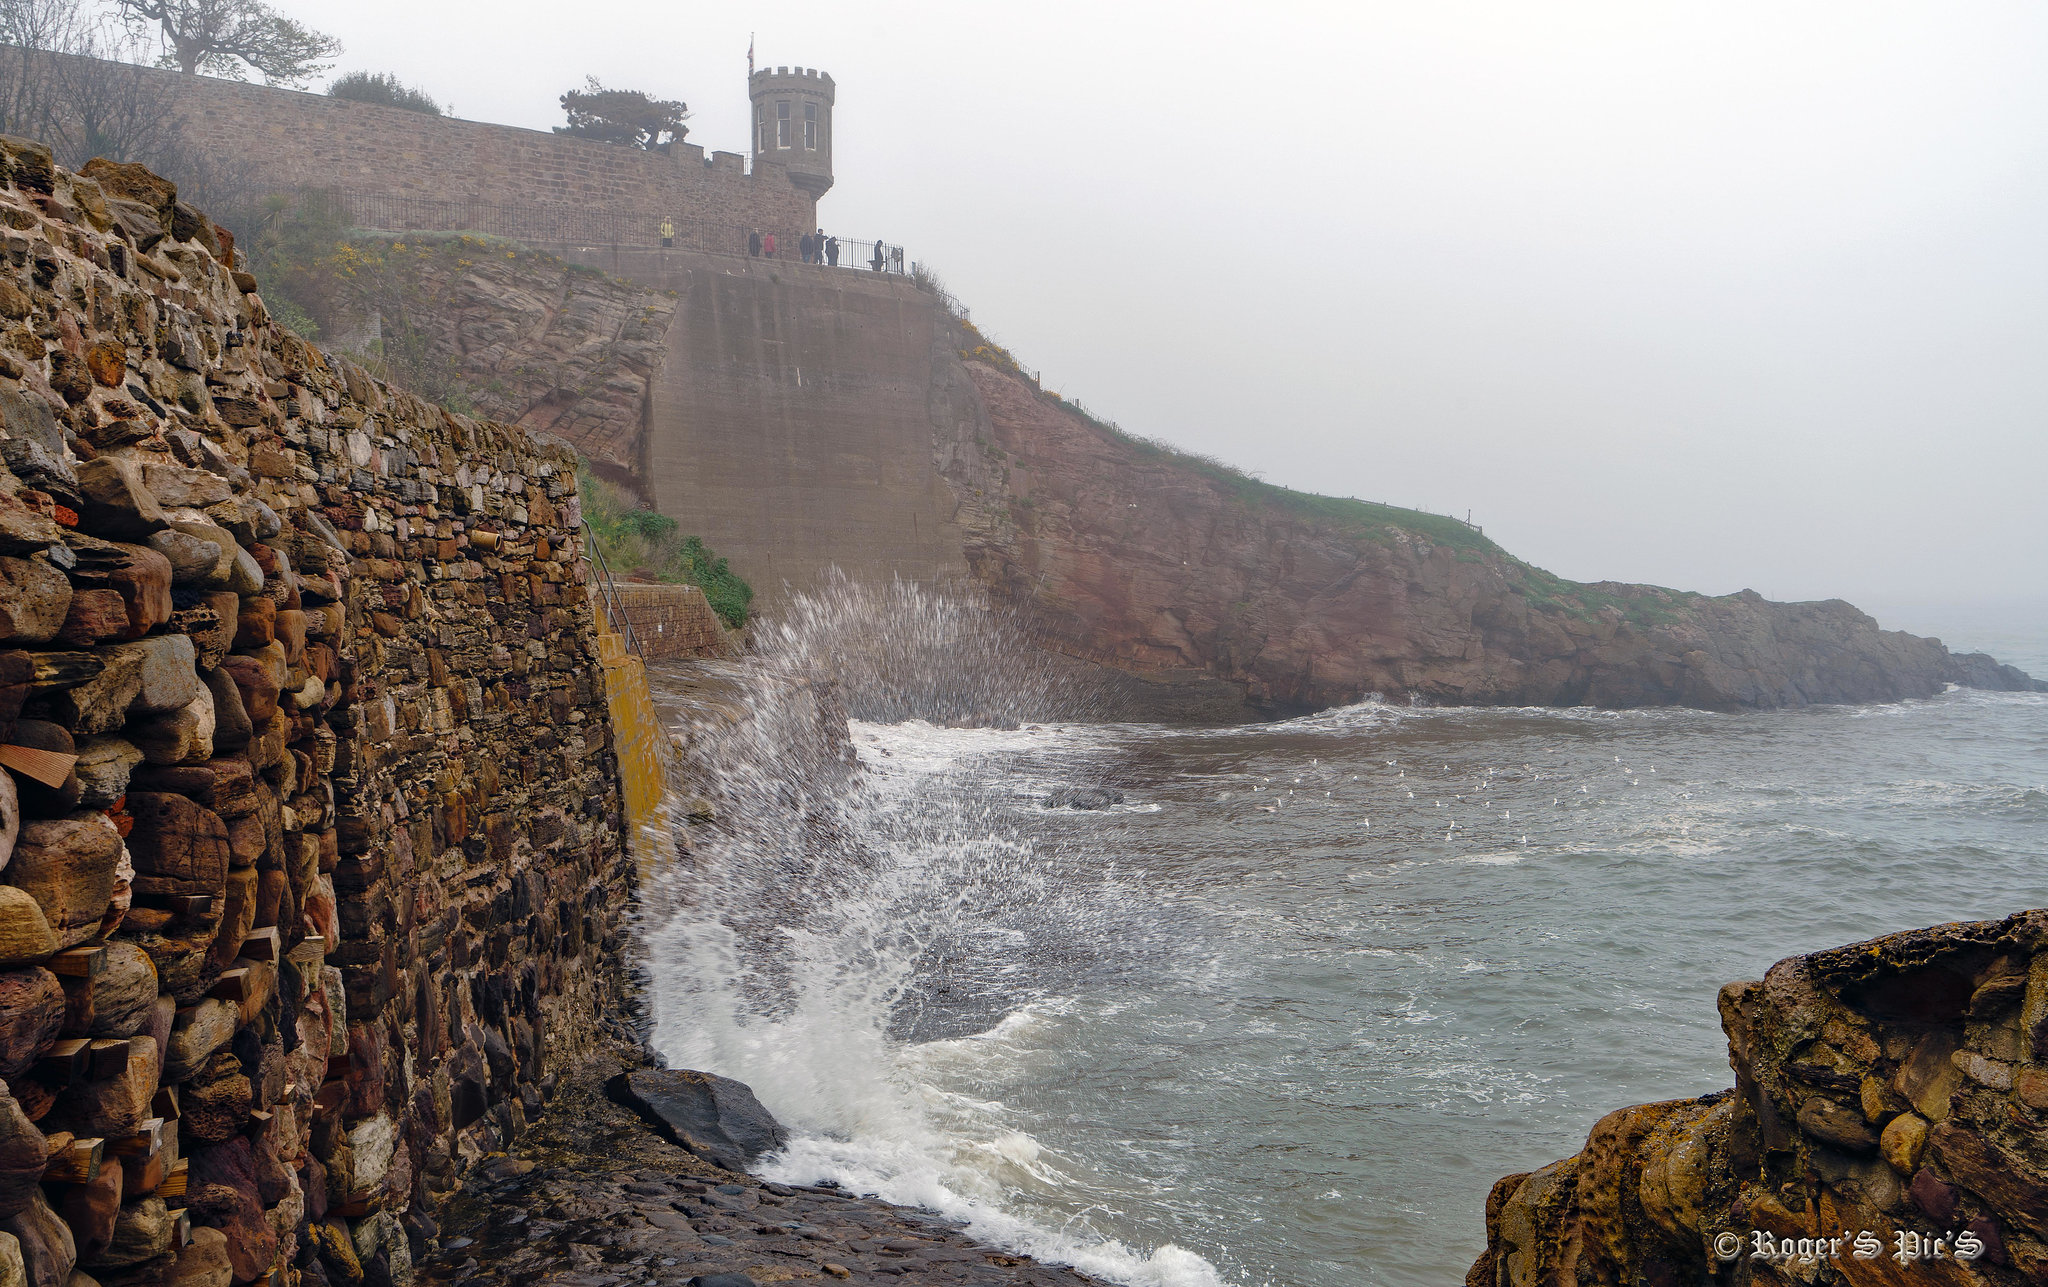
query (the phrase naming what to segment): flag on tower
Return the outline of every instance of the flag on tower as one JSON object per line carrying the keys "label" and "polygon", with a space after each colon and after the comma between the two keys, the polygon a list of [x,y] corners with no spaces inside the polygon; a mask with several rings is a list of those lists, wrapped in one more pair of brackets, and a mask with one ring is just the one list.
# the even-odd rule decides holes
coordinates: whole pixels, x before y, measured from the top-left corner
{"label": "flag on tower", "polygon": [[755,62],[754,34],[750,32],[750,39],[748,55],[749,78],[754,74]]}

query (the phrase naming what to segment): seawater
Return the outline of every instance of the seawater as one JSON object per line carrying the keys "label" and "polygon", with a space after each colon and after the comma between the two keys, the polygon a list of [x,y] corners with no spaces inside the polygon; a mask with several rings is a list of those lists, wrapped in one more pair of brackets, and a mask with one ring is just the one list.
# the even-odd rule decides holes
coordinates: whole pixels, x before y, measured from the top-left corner
{"label": "seawater", "polygon": [[[1629,1104],[1707,1093],[1731,1084],[1714,995],[1787,955],[1944,920],[1994,917],[2048,902],[2048,695],[1953,692],[1923,702],[1749,713],[1421,708],[1383,700],[1300,719],[1219,729],[1057,719],[1056,685],[987,636],[975,611],[908,591],[845,588],[802,606],[755,664],[781,675],[835,672],[847,689],[858,768],[840,775],[780,749],[769,695],[763,734],[706,769],[741,782],[732,811],[690,835],[698,856],[647,928],[659,1047],[670,1061],[747,1080],[796,1137],[761,1173],[791,1183],[824,1180],[957,1216],[990,1241],[1145,1287],[1325,1287],[1456,1282],[1483,1246],[1483,1200],[1494,1179],[1575,1152],[1599,1115]],[[834,667],[832,639],[901,633],[890,674]],[[1100,812],[1045,808],[1050,791],[1075,784],[1120,789],[1125,802]],[[2042,637],[1997,637],[2003,659],[2048,672]],[[1011,707],[1017,727],[952,728],[946,720]],[[947,709],[917,715],[927,688]]]}

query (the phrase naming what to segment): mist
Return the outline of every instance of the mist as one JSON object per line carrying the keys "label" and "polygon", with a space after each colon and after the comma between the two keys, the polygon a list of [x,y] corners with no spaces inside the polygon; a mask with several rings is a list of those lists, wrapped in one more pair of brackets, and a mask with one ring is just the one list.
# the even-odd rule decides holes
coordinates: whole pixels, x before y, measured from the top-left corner
{"label": "mist", "polygon": [[1640,580],[1718,594],[1749,586],[1775,598],[1848,597],[1880,610],[1889,605],[2048,599],[2048,509],[2036,499],[2048,466],[2048,80],[2048,11],[2029,4],[1295,4],[779,5],[765,12],[596,0],[581,5],[355,2],[279,5],[348,46],[336,70],[392,71],[470,118],[546,128],[561,120],[555,97],[588,76],[690,102],[694,144],[746,150],[745,64],[821,66],[837,80],[836,186],[820,205],[828,232],[902,242],[1050,387],[1130,430],[1219,457],[1279,484],[1470,516],[1514,554],[1571,578]]}

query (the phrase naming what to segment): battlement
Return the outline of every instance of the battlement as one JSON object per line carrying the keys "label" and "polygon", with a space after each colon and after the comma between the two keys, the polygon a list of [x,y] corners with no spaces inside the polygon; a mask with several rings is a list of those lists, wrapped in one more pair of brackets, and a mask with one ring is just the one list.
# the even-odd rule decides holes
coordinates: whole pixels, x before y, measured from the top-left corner
{"label": "battlement", "polygon": [[774,69],[762,68],[750,74],[750,87],[774,80],[807,80],[822,83],[825,87],[834,85],[833,78],[827,73],[815,68],[778,66]]}

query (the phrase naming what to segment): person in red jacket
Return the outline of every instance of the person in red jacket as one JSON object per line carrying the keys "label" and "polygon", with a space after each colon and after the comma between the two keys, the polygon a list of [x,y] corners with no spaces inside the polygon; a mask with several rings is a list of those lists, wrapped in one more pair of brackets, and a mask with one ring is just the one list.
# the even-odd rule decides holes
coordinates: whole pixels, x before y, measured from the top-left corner
{"label": "person in red jacket", "polygon": [[765,257],[772,258],[775,256],[775,246],[776,240],[774,234],[771,232],[765,236],[763,244]]}

